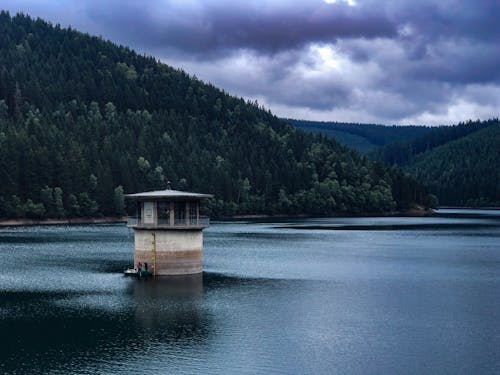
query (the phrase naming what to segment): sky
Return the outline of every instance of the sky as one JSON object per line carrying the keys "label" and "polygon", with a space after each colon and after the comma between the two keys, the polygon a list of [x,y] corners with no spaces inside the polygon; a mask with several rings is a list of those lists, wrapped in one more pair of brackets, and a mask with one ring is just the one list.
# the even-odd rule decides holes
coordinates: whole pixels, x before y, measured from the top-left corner
{"label": "sky", "polygon": [[278,116],[323,121],[437,125],[457,123],[461,121],[500,117],[500,1],[496,0],[235,0],[0,0],[0,8],[14,13],[21,12],[67,26],[129,46],[141,53],[154,56],[166,63],[214,84],[231,94],[257,101]]}

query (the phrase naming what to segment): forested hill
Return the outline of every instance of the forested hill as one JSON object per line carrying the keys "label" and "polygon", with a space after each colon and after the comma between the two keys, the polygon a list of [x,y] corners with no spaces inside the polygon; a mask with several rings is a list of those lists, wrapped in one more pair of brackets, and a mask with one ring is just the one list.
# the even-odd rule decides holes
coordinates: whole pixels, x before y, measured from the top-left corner
{"label": "forested hill", "polygon": [[490,121],[488,126],[469,135],[443,145],[420,155],[407,167],[410,172],[430,187],[430,189],[438,194],[441,204],[467,206],[500,206],[500,124],[496,121]]}
{"label": "forested hill", "polygon": [[461,206],[500,206],[499,186],[500,164],[495,161],[500,149],[500,141],[498,137],[499,119],[483,121],[470,121],[452,126],[429,127],[421,126],[390,126],[367,124],[350,124],[331,122],[316,122],[286,119],[286,121],[298,128],[314,134],[319,133],[333,139],[346,146],[366,154],[368,158],[382,163],[389,167],[401,167],[429,189],[431,193],[436,194],[441,204]]}
{"label": "forested hill", "polygon": [[165,188],[168,179],[174,188],[213,193],[217,197],[208,204],[209,213],[216,216],[240,213],[282,213],[323,214],[391,211],[396,208],[402,209],[426,199],[425,192],[415,181],[396,170],[390,170],[368,160],[324,137],[298,131],[257,105],[231,96],[180,71],[107,41],[21,15],[13,17],[2,11],[0,18],[0,217],[50,217],[111,215],[124,213],[123,193]]}
{"label": "forested hill", "polygon": [[500,155],[499,119],[492,119],[485,121],[470,121],[453,126],[438,127],[420,137],[404,142],[397,142],[391,143],[370,153],[369,157],[382,162],[389,166],[397,166],[403,168],[428,187],[433,193],[437,195],[441,204],[461,206],[500,206],[500,164],[496,161]]}
{"label": "forested hill", "polygon": [[392,126],[373,124],[344,123],[340,122],[326,122],[310,121],[290,119],[283,119],[298,129],[313,133],[323,134],[330,138],[334,139],[340,143],[361,153],[367,154],[383,146],[397,142],[405,142],[422,136],[432,131],[432,128],[423,126],[402,126],[392,125]]}
{"label": "forested hill", "polygon": [[393,142],[371,152],[369,157],[382,162],[390,166],[395,165],[402,166],[411,164],[417,156],[452,141],[465,137],[470,134],[474,133],[489,126],[498,124],[498,118],[485,121],[470,121],[452,126],[445,126],[430,128],[431,130],[418,137],[404,141],[401,140]]}

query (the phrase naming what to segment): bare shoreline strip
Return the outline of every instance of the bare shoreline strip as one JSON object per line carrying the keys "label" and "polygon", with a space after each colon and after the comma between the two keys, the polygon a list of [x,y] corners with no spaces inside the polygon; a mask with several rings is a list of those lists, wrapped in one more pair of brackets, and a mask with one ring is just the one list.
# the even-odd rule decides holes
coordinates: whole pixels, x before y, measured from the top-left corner
{"label": "bare shoreline strip", "polygon": [[10,219],[0,220],[0,227],[19,226],[51,225],[69,225],[92,224],[121,223],[126,223],[126,217],[102,217],[100,218],[86,218],[46,219],[42,220],[26,219]]}
{"label": "bare shoreline strip", "polygon": [[[333,214],[324,216],[312,215],[279,215],[281,214],[273,215],[258,214],[256,215],[236,215],[225,217],[212,218],[215,220],[242,220],[265,219],[307,218],[314,217],[398,217],[402,216],[411,217],[417,217],[430,216],[434,215],[434,211],[430,210],[409,210],[404,212],[374,213],[342,214],[337,215]],[[0,219],[0,227],[19,226],[52,225],[70,225],[93,224],[120,223],[127,223],[127,217],[102,217],[100,218],[78,218],[48,219],[39,220],[31,219]]]}
{"label": "bare shoreline strip", "polygon": [[[419,217],[434,216],[437,212],[433,210],[413,209],[401,212],[377,213],[340,214],[336,215],[334,214],[322,216],[314,215],[279,215],[263,215],[259,214],[255,215],[238,215],[218,217],[212,219],[221,221],[232,220],[253,220],[266,219],[270,220],[275,219],[300,218],[321,217],[407,217]],[[0,219],[0,227],[19,226],[52,225],[71,225],[94,224],[127,223],[127,217],[102,217],[100,218],[74,218],[37,220],[31,219]],[[472,209],[468,207],[438,207],[441,208]],[[486,210],[497,210],[500,208],[492,207],[478,209]]]}

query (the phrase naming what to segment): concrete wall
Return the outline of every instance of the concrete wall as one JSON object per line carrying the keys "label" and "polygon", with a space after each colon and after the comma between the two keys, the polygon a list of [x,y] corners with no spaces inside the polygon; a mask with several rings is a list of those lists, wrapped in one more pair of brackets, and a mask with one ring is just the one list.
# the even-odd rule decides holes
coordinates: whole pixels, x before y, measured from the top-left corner
{"label": "concrete wall", "polygon": [[156,233],[156,275],[173,275],[194,274],[202,272],[202,259],[203,237],[201,230],[145,230],[136,228],[134,231],[135,237],[134,264],[135,268],[139,262],[143,263],[147,262],[150,270],[152,271],[153,265],[153,233]]}

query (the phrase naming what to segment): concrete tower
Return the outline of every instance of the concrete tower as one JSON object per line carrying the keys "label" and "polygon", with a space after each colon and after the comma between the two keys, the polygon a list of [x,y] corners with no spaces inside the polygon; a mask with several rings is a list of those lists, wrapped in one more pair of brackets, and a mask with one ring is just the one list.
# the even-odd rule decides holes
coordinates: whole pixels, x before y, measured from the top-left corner
{"label": "concrete tower", "polygon": [[128,226],[134,228],[134,264],[143,263],[148,263],[149,268],[154,275],[181,275],[202,273],[203,236],[202,230],[209,226],[209,218],[199,216],[199,204],[201,199],[213,197],[212,195],[187,192],[167,189],[168,190],[154,191],[126,195],[126,199],[137,202],[137,217],[129,218]]}

